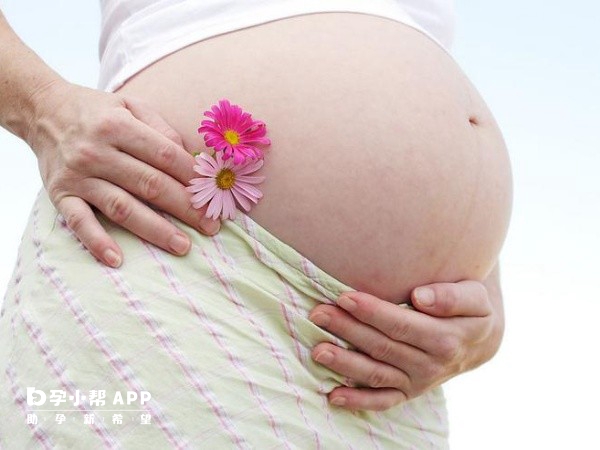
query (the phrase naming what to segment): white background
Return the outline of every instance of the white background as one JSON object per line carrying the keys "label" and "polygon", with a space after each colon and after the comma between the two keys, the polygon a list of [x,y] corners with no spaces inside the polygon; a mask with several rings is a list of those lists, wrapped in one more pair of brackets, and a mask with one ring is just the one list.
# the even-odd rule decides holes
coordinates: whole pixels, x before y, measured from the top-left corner
{"label": "white background", "polygon": [[[507,325],[503,347],[491,362],[446,384],[451,418],[451,444],[454,449],[600,448],[597,430],[600,426],[599,393],[600,295],[598,291],[600,242],[600,11],[598,2],[578,0],[567,2],[538,0],[481,2],[457,0],[458,22],[454,53],[459,63],[482,93],[501,126],[510,151],[514,172],[515,202],[510,232],[501,258]],[[23,0],[0,3],[0,7],[20,36],[57,71],[73,82],[95,87],[98,67],[97,48],[99,14],[97,2],[69,0],[47,2]],[[2,293],[10,277],[20,239],[34,198],[41,184],[34,156],[26,145],[0,129],[0,203],[2,207],[0,226],[0,285]]]}

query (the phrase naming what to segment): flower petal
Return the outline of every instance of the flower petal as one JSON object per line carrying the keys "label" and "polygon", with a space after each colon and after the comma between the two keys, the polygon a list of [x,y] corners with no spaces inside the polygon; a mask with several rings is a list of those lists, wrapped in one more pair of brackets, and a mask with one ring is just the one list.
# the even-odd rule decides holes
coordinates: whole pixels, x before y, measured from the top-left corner
{"label": "flower petal", "polygon": [[196,178],[189,181],[194,183],[192,185],[185,188],[188,189],[188,187],[193,188],[196,190],[202,189],[207,187],[214,186],[216,182],[214,178]]}
{"label": "flower petal", "polygon": [[225,160],[222,165],[223,168],[232,169],[234,166],[234,161],[230,158],[226,160]]}
{"label": "flower petal", "polygon": [[210,217],[216,220],[222,211],[222,196],[223,190],[218,189],[214,196],[210,202],[206,212],[206,217]]}
{"label": "flower petal", "polygon": [[204,137],[204,141],[207,147],[215,147],[217,146],[222,147],[227,144],[222,134],[213,133],[209,133]]}
{"label": "flower petal", "polygon": [[222,210],[223,208],[223,214],[224,218],[235,218],[235,210],[236,210],[234,201],[230,190],[226,190],[228,191],[223,191],[223,205]]}
{"label": "flower petal", "polygon": [[[186,187],[185,186],[185,190],[192,193],[196,193],[206,189],[210,187],[211,186],[203,183],[195,183],[191,185]],[[214,179],[210,179],[213,180],[213,185],[214,183]],[[206,179],[201,179],[203,180],[205,180]],[[200,179],[196,179],[199,180],[201,180]]]}
{"label": "flower petal", "polygon": [[253,126],[254,122],[251,117],[251,115],[247,113],[243,113],[239,120],[238,125],[242,133],[247,133],[246,132],[249,128]]}
{"label": "flower petal", "polygon": [[223,99],[219,101],[219,103],[222,114],[222,124],[225,128],[229,128],[230,126],[230,104],[228,100],[227,99]]}
{"label": "flower petal", "polygon": [[257,138],[264,137],[266,134],[266,126],[263,124],[259,124],[255,121],[252,128],[245,130],[244,135],[247,138]]}
{"label": "flower petal", "polygon": [[215,177],[216,175],[216,170],[212,167],[208,166],[208,164],[203,164],[201,165],[194,165],[193,167],[194,171],[201,175],[203,175],[209,177]]}
{"label": "flower petal", "polygon": [[221,131],[219,126],[216,122],[209,120],[204,120],[200,122],[201,128],[200,126],[199,130],[206,129],[207,132],[219,132]]}
{"label": "flower petal", "polygon": [[234,163],[235,165],[239,165],[243,164],[246,160],[246,156],[242,153],[238,151],[235,151],[233,156],[234,158]]}
{"label": "flower petal", "polygon": [[[249,200],[255,204],[257,204],[260,198],[254,196],[247,193],[241,191],[241,190],[237,190],[238,194],[245,196],[243,197]],[[232,190],[235,189],[234,187]]]}
{"label": "flower petal", "polygon": [[[203,161],[206,166],[206,164],[210,166],[211,168],[216,170],[218,167],[217,161],[209,154],[205,152],[201,152],[196,158],[197,163],[201,166]],[[200,158],[200,160],[197,159]]]}
{"label": "flower petal", "polygon": [[236,180],[236,187],[249,198],[255,197],[256,198],[261,198],[263,194],[260,190],[253,186],[242,182],[238,182],[238,180]]}
{"label": "flower petal", "polygon": [[217,192],[218,188],[214,186],[208,189],[204,189],[194,195],[191,199],[192,205],[193,203],[194,208],[198,209],[208,202],[212,197],[214,197]]}
{"label": "flower petal", "polygon": [[234,170],[236,177],[252,173],[260,169],[264,165],[264,160],[262,159],[257,160],[247,159],[247,163]]}
{"label": "flower petal", "polygon": [[203,180],[207,178],[194,178],[189,181],[190,184],[191,185],[186,187],[186,190],[190,190],[191,193],[193,191],[189,189],[196,189],[196,185],[197,185]]}
{"label": "flower petal", "polygon": [[225,151],[220,151],[222,152],[220,160],[224,162],[223,163],[233,156]]}
{"label": "flower petal", "polygon": [[257,184],[262,182],[267,178],[264,176],[255,176],[239,175],[241,176],[236,176],[236,181],[243,182],[241,183]]}
{"label": "flower petal", "polygon": [[236,186],[233,186],[231,190],[232,193],[235,198],[239,204],[245,211],[249,211],[251,209],[251,205],[247,198],[242,191],[238,190]]}
{"label": "flower petal", "polygon": [[[211,109],[215,115],[215,122],[223,124],[225,122],[225,118],[224,113],[221,107],[216,105],[212,105]],[[219,104],[221,103],[220,101]]]}
{"label": "flower petal", "polygon": [[262,150],[252,145],[245,144],[241,144],[241,146],[243,146],[249,157],[251,157],[255,159],[262,159],[264,155],[263,154]]}

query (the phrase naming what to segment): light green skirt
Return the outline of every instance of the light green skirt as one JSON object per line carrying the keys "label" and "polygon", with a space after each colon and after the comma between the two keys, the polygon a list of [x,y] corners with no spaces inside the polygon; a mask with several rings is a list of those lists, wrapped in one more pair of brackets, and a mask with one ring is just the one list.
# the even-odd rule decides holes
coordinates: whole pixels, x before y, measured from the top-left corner
{"label": "light green skirt", "polygon": [[329,341],[350,349],[350,345],[310,322],[307,314],[320,302],[333,303],[341,292],[354,289],[333,278],[238,210],[236,220],[224,222],[218,235],[208,238],[167,215],[193,239],[193,248],[185,258],[170,255],[99,217],[123,250],[126,259],[120,269],[111,269],[96,261],[74,236],[42,190],[36,201],[20,247],[17,263],[7,291],[0,319],[0,449],[49,448],[198,449],[363,449],[447,448],[448,433],[445,400],[440,388],[386,412],[352,412],[329,405],[325,394],[346,382],[345,378],[313,362],[309,353],[318,342]]}

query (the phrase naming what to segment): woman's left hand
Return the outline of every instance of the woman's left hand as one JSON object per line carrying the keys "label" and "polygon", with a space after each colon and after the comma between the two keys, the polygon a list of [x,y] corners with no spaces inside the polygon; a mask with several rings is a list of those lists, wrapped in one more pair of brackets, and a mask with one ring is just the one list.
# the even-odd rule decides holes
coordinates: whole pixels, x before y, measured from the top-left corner
{"label": "woman's left hand", "polygon": [[[353,410],[384,410],[418,396],[457,375],[474,368],[489,360],[498,351],[504,328],[504,319],[498,265],[484,283],[474,281],[464,281],[456,283],[438,283],[415,289],[411,294],[414,310],[385,301],[366,293],[351,291],[341,294],[336,305],[319,305],[311,311],[310,320],[353,345],[358,351],[347,350],[330,343],[319,343],[312,351],[313,359],[353,381],[354,387],[339,386],[329,394],[329,403]],[[427,297],[433,301],[428,306]]]}

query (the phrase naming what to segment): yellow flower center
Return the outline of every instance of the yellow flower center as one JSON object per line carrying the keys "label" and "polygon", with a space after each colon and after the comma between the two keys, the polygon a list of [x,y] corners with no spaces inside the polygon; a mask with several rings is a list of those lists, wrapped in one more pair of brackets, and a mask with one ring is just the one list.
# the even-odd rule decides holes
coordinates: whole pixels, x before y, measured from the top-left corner
{"label": "yellow flower center", "polygon": [[228,130],[224,133],[224,137],[226,141],[233,145],[240,143],[239,142],[239,137],[238,133],[232,130]]}
{"label": "yellow flower center", "polygon": [[230,189],[234,186],[235,182],[235,174],[232,170],[225,168],[218,173],[216,177],[216,183],[219,188],[223,190]]}

